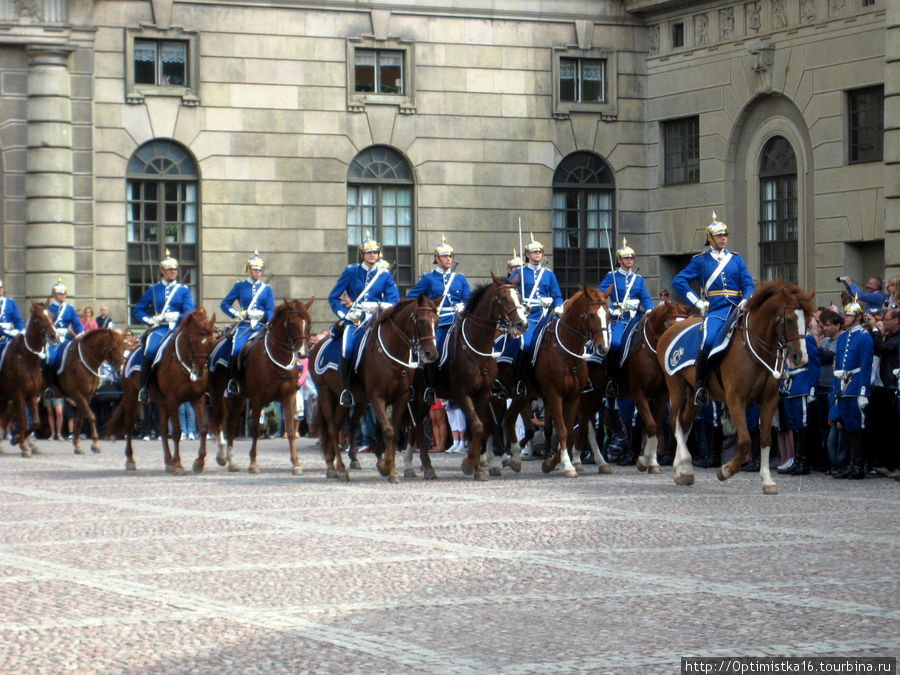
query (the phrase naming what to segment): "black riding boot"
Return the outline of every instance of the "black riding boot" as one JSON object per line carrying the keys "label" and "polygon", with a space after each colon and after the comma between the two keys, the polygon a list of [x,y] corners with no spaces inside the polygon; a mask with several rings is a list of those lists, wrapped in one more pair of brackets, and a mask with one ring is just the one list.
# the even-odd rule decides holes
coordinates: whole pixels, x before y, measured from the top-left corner
{"label": "black riding boot", "polygon": [[848,468],[833,477],[843,479],[865,479],[865,462],[862,451],[862,431],[856,431],[854,432],[846,432],[848,446],[850,457]]}
{"label": "black riding boot", "polygon": [[708,402],[708,393],[706,389],[707,371],[707,354],[701,349],[695,361],[695,385],[694,404],[698,406],[705,406]]}
{"label": "black riding boot", "polygon": [[240,394],[240,386],[237,377],[237,363],[238,359],[234,355],[229,361],[227,371],[227,383],[225,391],[225,397],[229,398]]}
{"label": "black riding boot", "polygon": [[752,459],[741,467],[741,471],[750,472],[759,472],[761,467],[760,461],[761,457],[760,436],[760,430],[750,431]]}
{"label": "black riding boot", "polygon": [[705,444],[704,442],[703,453],[700,459],[696,466],[700,468],[715,468],[721,465],[722,435],[722,427],[707,426],[703,429]]}
{"label": "black riding boot", "polygon": [[616,398],[618,395],[618,388],[616,380],[619,373],[618,361],[618,357],[611,354],[607,354],[604,363],[605,372],[607,376],[606,397]]}
{"label": "black riding boot", "polygon": [[47,364],[43,364],[42,369],[45,385],[44,396],[45,400],[61,397],[62,395],[58,380],[56,369],[51,365]]}
{"label": "black riding boot", "polygon": [[426,405],[430,406],[434,405],[436,398],[433,386],[435,382],[438,367],[436,363],[430,363],[424,365],[424,374],[426,386],[423,392],[423,400]]}
{"label": "black riding boot", "polygon": [[144,359],[142,360],[140,373],[141,387],[138,393],[138,402],[145,403],[149,402],[149,386],[151,377],[152,365],[149,359]]}
{"label": "black riding boot", "polygon": [[350,358],[346,357],[342,357],[340,362],[339,371],[341,385],[342,389],[339,402],[342,407],[348,408],[353,406],[354,402],[354,398],[351,390],[352,362]]}
{"label": "black riding boot", "polygon": [[804,428],[794,431],[794,439],[795,453],[794,462],[790,470],[785,473],[792,475],[808,475],[810,471],[806,455],[807,455],[808,429]]}
{"label": "black riding boot", "polygon": [[515,387],[515,393],[519,396],[525,396],[527,393],[526,373],[528,365],[528,356],[524,351],[520,350],[516,355],[513,363]]}

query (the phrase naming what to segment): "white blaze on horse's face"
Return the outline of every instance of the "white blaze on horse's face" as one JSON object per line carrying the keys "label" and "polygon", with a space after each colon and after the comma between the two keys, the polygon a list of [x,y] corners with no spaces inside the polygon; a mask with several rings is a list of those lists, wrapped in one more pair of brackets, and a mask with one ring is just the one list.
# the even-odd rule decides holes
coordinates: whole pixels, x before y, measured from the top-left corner
{"label": "white blaze on horse's face", "polygon": [[797,324],[799,340],[800,363],[796,365],[801,366],[807,364],[808,360],[808,355],[806,347],[805,331],[806,325],[805,314],[801,307],[795,310],[797,320]]}
{"label": "white blaze on horse's face", "polygon": [[[303,340],[303,342],[298,350],[298,354],[300,358],[306,358],[308,354],[308,349],[307,340]],[[301,319],[300,326],[300,331],[301,335],[308,335],[307,328],[307,323],[305,319]]]}
{"label": "white blaze on horse's face", "polygon": [[516,321],[512,323],[515,331],[513,337],[517,337],[524,332],[516,327],[523,327],[527,325],[527,315],[516,288],[512,288],[510,291],[510,295],[515,305],[515,315]]}
{"label": "white blaze on horse's face", "polygon": [[608,326],[606,307],[605,305],[601,305],[597,310],[597,314],[601,324],[601,331],[603,342],[602,346],[604,353],[608,352],[611,344],[610,330]]}

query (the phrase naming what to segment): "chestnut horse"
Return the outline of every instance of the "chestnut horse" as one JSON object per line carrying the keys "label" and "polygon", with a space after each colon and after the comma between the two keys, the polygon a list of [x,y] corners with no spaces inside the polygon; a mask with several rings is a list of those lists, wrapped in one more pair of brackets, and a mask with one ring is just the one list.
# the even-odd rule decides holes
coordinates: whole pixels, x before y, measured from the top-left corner
{"label": "chestnut horse", "polygon": [[[516,286],[492,274],[492,282],[476,288],[446,339],[447,362],[439,371],[434,387],[437,397],[453,400],[465,414],[471,436],[468,453],[462,462],[461,469],[465,475],[474,475],[475,480],[487,480],[481,463],[482,439],[489,439],[493,428],[493,416],[490,409],[492,388],[498,372],[494,343],[499,330],[516,340],[528,328],[527,317]],[[415,436],[425,477],[436,478],[428,452],[423,449],[422,422],[429,409],[417,395],[412,403],[413,429],[410,435]],[[413,443],[409,442],[406,454],[406,476],[416,475],[412,465]]]}
{"label": "chestnut horse", "polygon": [[549,474],[561,461],[564,476],[577,477],[577,471],[569,457],[569,440],[572,435],[582,392],[587,384],[588,372],[586,361],[593,354],[586,351],[587,343],[593,341],[593,353],[602,355],[608,351],[610,342],[609,322],[610,312],[606,301],[613,287],[602,293],[598,288],[583,287],[564,303],[562,316],[551,319],[541,337],[533,372],[527,380],[527,394],[514,398],[504,417],[505,437],[510,440],[510,458],[506,463],[515,471],[521,470],[521,448],[515,434],[515,419],[538,395],[544,399],[546,415],[551,418],[559,443],[553,455],[542,463],[542,471]]}
{"label": "chestnut horse", "polygon": [[[0,402],[3,406],[3,413],[0,420],[0,429],[4,430],[13,417],[18,422],[19,433],[12,443],[20,445],[22,457],[27,457],[39,451],[30,435],[38,429],[40,420],[37,402],[44,386],[41,365],[47,343],[58,344],[58,336],[46,310],[48,305],[32,302],[31,313],[24,331],[7,343],[0,371]],[[27,425],[26,405],[30,406],[32,426]]]}
{"label": "chestnut horse", "polygon": [[[164,452],[165,470],[178,476],[185,473],[180,456],[180,439],[181,433],[178,409],[183,402],[190,402],[195,412],[200,440],[201,452],[205,451],[207,424],[205,398],[208,376],[207,360],[214,338],[215,315],[210,319],[204,307],[200,307],[185,316],[175,330],[160,347],[162,354],[158,357],[155,375],[151,379],[149,390],[151,400],[159,404],[160,416],[159,430]],[[132,437],[133,429],[140,407],[137,397],[140,386],[140,374],[137,370],[129,376],[122,378],[122,399],[107,424],[105,434],[125,435],[126,470],[137,470],[133,456]],[[170,452],[168,441],[170,418],[173,426],[174,455]]]}
{"label": "chestnut horse", "polygon": [[[406,299],[374,315],[352,387],[355,400],[354,410],[358,413],[366,403],[371,403],[385,444],[385,452],[378,458],[377,469],[392,483],[401,482],[395,466],[397,434],[410,397],[410,392],[417,366],[416,356],[422,363],[432,363],[437,359],[436,330],[438,319],[436,304],[423,296]],[[319,412],[322,420],[321,439],[327,465],[327,477],[348,481],[349,476],[338,449],[338,431],[342,429],[349,410],[338,405],[338,398],[341,388],[337,372],[329,369],[322,375],[317,375],[315,367],[311,365],[311,374],[318,389]],[[309,363],[314,364],[324,341],[314,347]],[[387,408],[392,407],[390,416]]]}
{"label": "chestnut horse", "polygon": [[[315,300],[311,298],[307,303],[286,299],[276,307],[272,318],[262,331],[252,337],[244,347],[241,354],[236,377],[240,385],[240,393],[226,398],[224,392],[227,385],[228,373],[227,368],[219,368],[209,375],[210,408],[210,426],[218,437],[219,449],[217,460],[223,466],[227,463],[231,471],[239,471],[233,457],[234,440],[245,399],[250,401],[250,430],[252,439],[248,472],[258,474],[257,447],[260,431],[260,414],[264,406],[274,400],[282,404],[285,431],[288,436],[293,475],[303,475],[296,451],[296,426],[292,422],[298,386],[297,359],[307,357],[311,320],[309,308]],[[206,448],[202,445],[192,468],[198,474],[204,470]]]}
{"label": "chestnut horse", "polygon": [[[760,473],[763,494],[777,494],[777,487],[770,475],[769,462],[771,427],[779,396],[779,381],[787,363],[797,368],[807,360],[805,337],[807,317],[812,315],[814,291],[806,293],[797,285],[776,280],[762,283],[748,300],[743,312],[737,319],[731,343],[721,361],[712,364],[708,387],[710,398],[726,403],[738,435],[739,450],[733,459],[719,468],[717,478],[723,481],[734,475],[751,452],[751,439],[747,428],[745,411],[749,403],[756,402],[760,405],[761,430],[760,437],[765,446],[761,448]],[[700,408],[693,404],[693,397],[687,395],[694,382],[694,367],[690,366],[673,374],[665,373],[671,406],[670,422],[676,436],[677,448],[674,464],[676,485],[691,485],[694,481],[694,474],[686,439]],[[658,345],[658,362],[665,371],[668,346],[684,330],[700,320],[691,319],[672,326],[661,336]]]}
{"label": "chestnut horse", "polygon": [[76,406],[75,424],[73,436],[74,454],[83,454],[80,444],[80,434],[85,416],[90,423],[92,443],[91,450],[97,454],[101,451],[95,416],[90,407],[90,402],[101,382],[100,368],[105,361],[119,371],[123,365],[125,345],[123,335],[109,329],[96,329],[79,335],[69,344],[62,371],[59,375],[60,386],[64,393]]}

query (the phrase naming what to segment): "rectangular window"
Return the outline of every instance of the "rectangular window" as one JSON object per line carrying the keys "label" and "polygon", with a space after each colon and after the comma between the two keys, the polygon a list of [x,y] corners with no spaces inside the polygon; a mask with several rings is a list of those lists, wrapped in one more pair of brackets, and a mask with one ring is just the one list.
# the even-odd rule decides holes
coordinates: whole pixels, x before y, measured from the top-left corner
{"label": "rectangular window", "polygon": [[355,91],[361,93],[404,94],[404,56],[402,51],[357,49],[354,56],[355,72]]}
{"label": "rectangular window", "polygon": [[613,214],[613,192],[609,190],[571,189],[555,189],[553,193],[553,268],[564,297],[569,297],[577,291],[581,284],[596,285],[600,283],[608,265],[603,255],[598,255],[598,251],[603,251],[611,246],[614,239],[612,232]]}
{"label": "rectangular window", "polygon": [[875,2],[875,0],[862,0],[862,5],[863,7],[874,6]]}
{"label": "rectangular window", "polygon": [[560,101],[583,103],[603,103],[607,101],[606,88],[606,59],[583,59],[561,58],[559,69],[560,73],[559,92]]}
{"label": "rectangular window", "polygon": [[673,47],[680,47],[684,46],[684,23],[675,23],[672,27],[672,43]]}
{"label": "rectangular window", "polygon": [[848,93],[849,125],[848,135],[849,141],[849,164],[881,161],[883,157],[884,111],[884,89],[883,85],[854,90]]}
{"label": "rectangular window", "polygon": [[413,285],[413,256],[412,247],[413,231],[412,188],[405,186],[377,185],[348,185],[347,223],[348,235],[348,263],[359,262],[360,258],[358,247],[367,232],[383,245],[382,256],[392,264],[395,281],[403,294]]}
{"label": "rectangular window", "polygon": [[134,46],[134,84],[145,84],[163,86],[169,85],[188,86],[187,75],[188,71],[187,65],[188,44],[184,41],[176,41],[141,39],[135,39]]}
{"label": "rectangular window", "polygon": [[797,180],[795,174],[762,179],[760,183],[760,207],[761,219],[759,224],[761,277],[765,280],[782,279],[787,282],[798,283],[798,228],[796,208],[797,204]]}
{"label": "rectangular window", "polygon": [[695,116],[663,122],[664,166],[664,184],[669,185],[699,182],[699,116]]}

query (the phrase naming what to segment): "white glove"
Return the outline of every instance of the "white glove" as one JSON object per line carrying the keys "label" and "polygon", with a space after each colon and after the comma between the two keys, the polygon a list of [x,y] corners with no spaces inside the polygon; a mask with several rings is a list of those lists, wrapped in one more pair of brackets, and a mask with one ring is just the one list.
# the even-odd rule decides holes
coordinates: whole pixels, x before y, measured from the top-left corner
{"label": "white glove", "polygon": [[345,315],[345,319],[352,323],[358,323],[362,317],[362,313],[358,310],[350,310]]}
{"label": "white glove", "polygon": [[739,302],[738,307],[739,309],[743,309],[746,305],[749,299],[745,298],[744,298]]}
{"label": "white glove", "polygon": [[60,340],[61,340],[65,339],[68,333],[68,328],[56,328],[56,332]]}
{"label": "white glove", "polygon": [[252,309],[247,311],[247,315],[249,319],[260,320],[264,315],[264,311],[256,309]]}
{"label": "white glove", "polygon": [[460,302],[455,304],[454,307],[456,314],[460,314],[464,311],[465,307],[465,303]]}
{"label": "white glove", "polygon": [[378,307],[382,309],[386,309],[392,307],[393,305],[392,303],[383,301],[378,303],[377,302]]}
{"label": "white glove", "polygon": [[19,330],[14,328],[11,328],[5,331],[5,332],[8,336],[12,337],[16,337],[22,333],[23,332]]}
{"label": "white glove", "polygon": [[179,320],[180,313],[176,311],[168,311],[162,314],[162,318],[163,322],[169,323],[174,322]]}
{"label": "white glove", "polygon": [[622,316],[622,310],[619,306],[615,306],[610,312],[611,317],[616,318],[618,318]]}
{"label": "white glove", "polygon": [[364,301],[357,303],[357,309],[362,313],[370,313],[375,311],[378,307],[378,302]]}
{"label": "white glove", "polygon": [[563,307],[561,304],[560,306],[556,306],[553,311],[556,316],[562,316],[563,312]]}
{"label": "white glove", "polygon": [[694,306],[697,310],[698,309],[701,315],[705,315],[709,307],[709,302],[703,299],[699,299]]}
{"label": "white glove", "polygon": [[640,301],[636,299],[628,299],[623,302],[624,308],[628,311],[637,311],[640,306]]}
{"label": "white glove", "polygon": [[154,327],[158,325],[160,319],[158,315],[148,316],[143,319],[144,323],[148,324],[149,326]]}
{"label": "white glove", "polygon": [[541,297],[540,300],[540,306],[543,308],[549,308],[553,303],[553,298],[549,297]]}
{"label": "white glove", "polygon": [[859,408],[862,410],[867,407],[868,403],[868,397],[866,396],[859,396],[857,397]]}
{"label": "white glove", "polygon": [[0,322],[0,330],[6,331],[10,331],[12,328],[12,323],[10,322]]}

